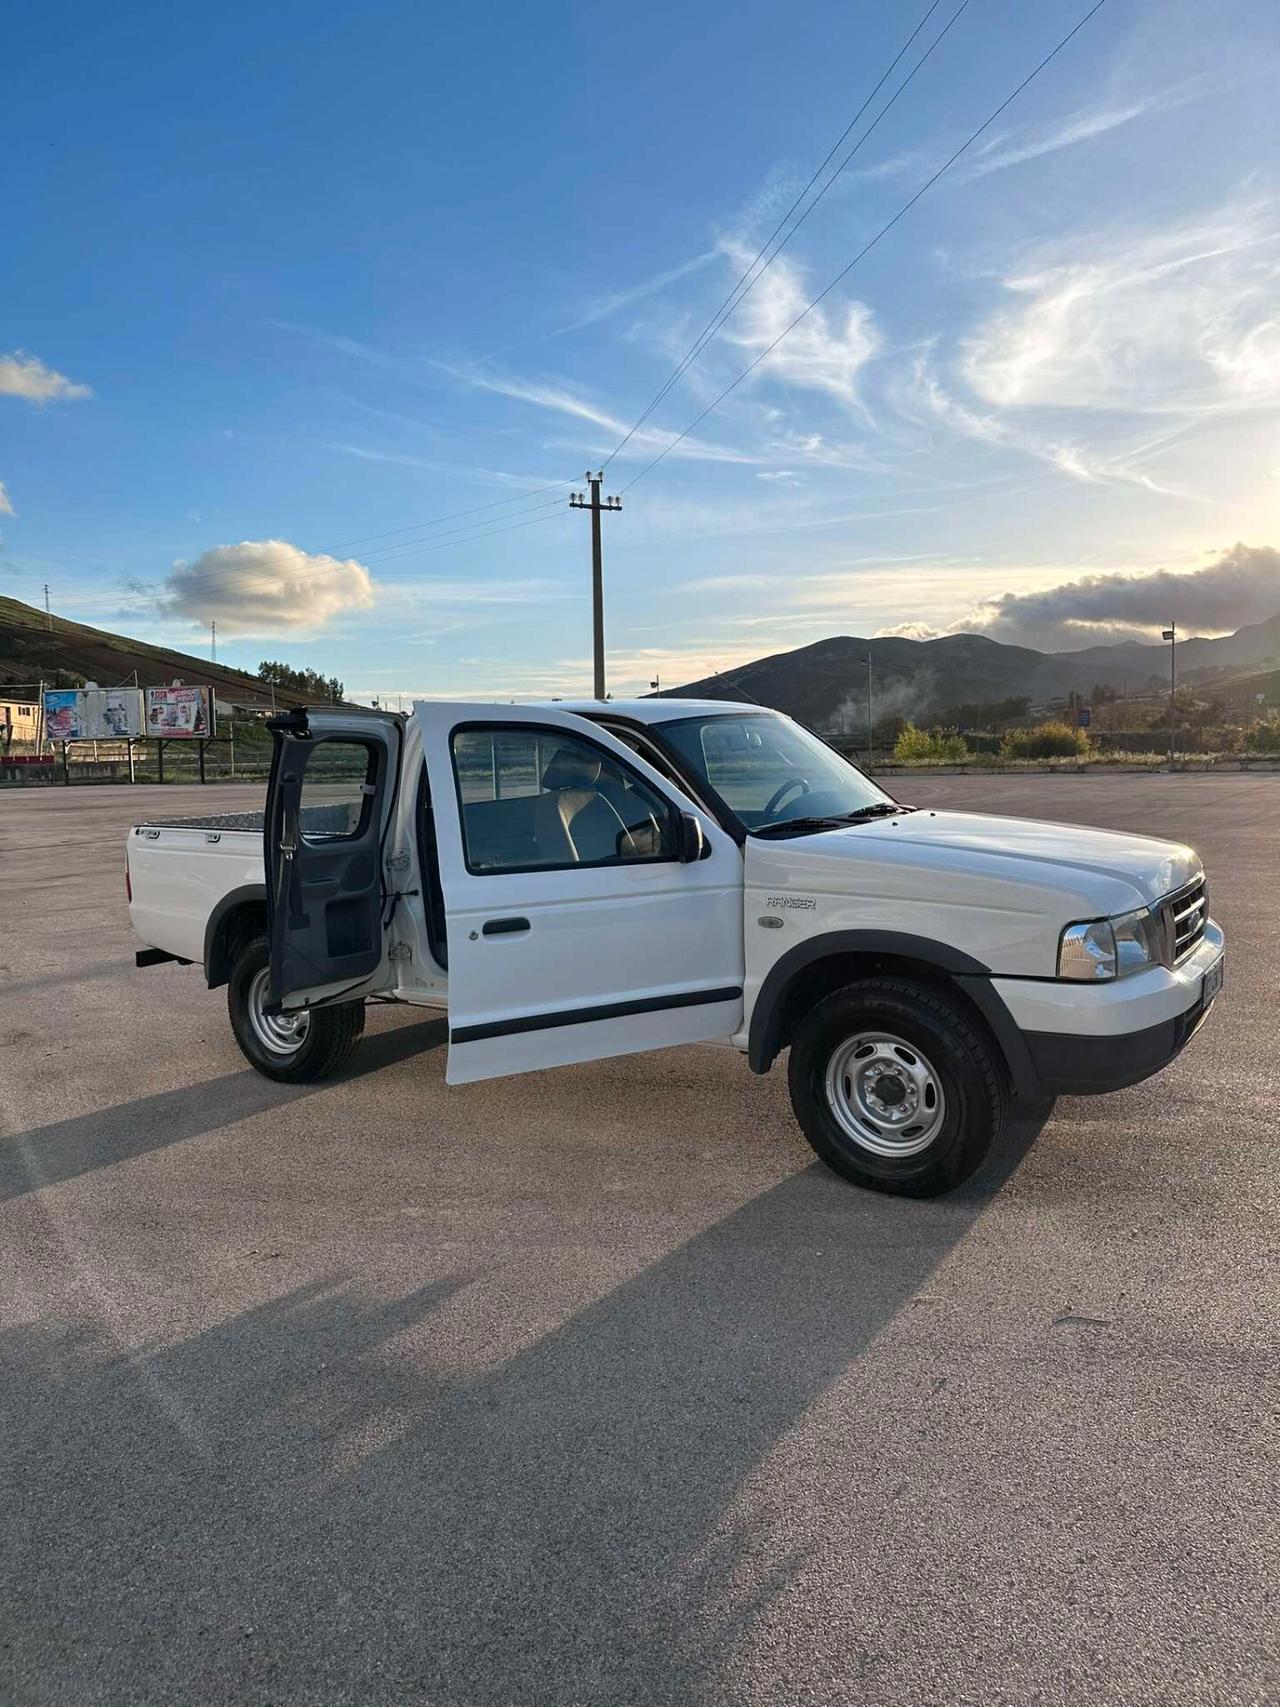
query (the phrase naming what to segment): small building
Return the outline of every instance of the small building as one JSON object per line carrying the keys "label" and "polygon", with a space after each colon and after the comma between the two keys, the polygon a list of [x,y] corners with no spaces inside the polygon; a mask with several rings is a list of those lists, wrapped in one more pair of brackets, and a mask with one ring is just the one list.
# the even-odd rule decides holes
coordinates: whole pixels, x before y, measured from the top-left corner
{"label": "small building", "polygon": [[37,703],[5,698],[0,687],[0,754],[6,754],[21,746],[29,745],[34,747],[39,731],[39,707]]}

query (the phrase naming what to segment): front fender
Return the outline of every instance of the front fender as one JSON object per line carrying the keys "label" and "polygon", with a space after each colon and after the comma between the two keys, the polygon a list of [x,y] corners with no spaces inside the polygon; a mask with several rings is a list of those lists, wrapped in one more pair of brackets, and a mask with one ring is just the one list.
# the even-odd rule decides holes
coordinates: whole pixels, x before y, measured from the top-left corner
{"label": "front fender", "polygon": [[905,933],[870,930],[844,930],[820,934],[800,942],[776,961],[761,985],[752,1010],[748,1038],[748,1061],[754,1073],[767,1073],[783,1044],[783,1030],[790,995],[800,977],[820,962],[856,958],[864,961],[879,958],[898,963],[910,962],[942,975],[976,1008],[985,1021],[1005,1059],[1017,1095],[1033,1100],[1044,1093],[1026,1042],[1002,999],[992,987],[990,968],[972,956],[945,943]]}

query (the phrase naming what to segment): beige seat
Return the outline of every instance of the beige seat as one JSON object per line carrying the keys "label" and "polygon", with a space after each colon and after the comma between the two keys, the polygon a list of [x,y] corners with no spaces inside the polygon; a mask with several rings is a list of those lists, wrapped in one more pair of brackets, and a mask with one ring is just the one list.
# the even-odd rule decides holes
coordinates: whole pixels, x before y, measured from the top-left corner
{"label": "beige seat", "polygon": [[542,791],[535,802],[534,831],[540,859],[546,863],[572,863],[600,861],[617,857],[620,837],[626,833],[625,822],[601,786],[602,760],[585,747],[566,745],[556,750],[542,774]]}

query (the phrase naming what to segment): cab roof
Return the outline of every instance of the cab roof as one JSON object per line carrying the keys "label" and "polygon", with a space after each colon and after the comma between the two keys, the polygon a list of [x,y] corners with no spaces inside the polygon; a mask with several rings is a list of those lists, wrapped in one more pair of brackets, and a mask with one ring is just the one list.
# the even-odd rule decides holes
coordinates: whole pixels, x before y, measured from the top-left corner
{"label": "cab roof", "polygon": [[665,697],[647,697],[632,699],[608,699],[560,700],[545,702],[549,709],[557,709],[578,715],[597,718],[611,713],[634,722],[653,724],[694,716],[755,714],[772,710],[759,704],[720,700]]}

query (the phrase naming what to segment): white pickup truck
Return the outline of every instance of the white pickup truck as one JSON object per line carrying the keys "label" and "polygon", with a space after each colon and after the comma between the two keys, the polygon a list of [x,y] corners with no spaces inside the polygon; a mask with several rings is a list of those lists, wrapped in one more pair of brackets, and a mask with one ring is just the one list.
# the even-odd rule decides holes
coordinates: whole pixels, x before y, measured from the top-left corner
{"label": "white pickup truck", "polygon": [[977,1168],[999,1132],[1010,1100],[1110,1090],[1142,1080],[1168,1063],[1201,1025],[1223,981],[1223,935],[1208,916],[1204,872],[1190,848],[1137,836],[897,803],[860,770],[794,721],[756,705],[655,699],[530,706],[418,703],[409,716],[340,710],[289,713],[273,720],[274,758],[265,814],[137,824],[128,837],[128,885],[140,963],[201,963],[210,988],[227,985],[232,1030],[251,1064],[275,1080],[315,1079],[340,1067],[360,1038],[368,999],[447,1010],[449,1084],[699,1041],[726,1041],[761,1074],[788,1048],[792,1107],[814,1150],[839,1173],[865,1187],[920,1197],[951,1188]]}

